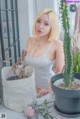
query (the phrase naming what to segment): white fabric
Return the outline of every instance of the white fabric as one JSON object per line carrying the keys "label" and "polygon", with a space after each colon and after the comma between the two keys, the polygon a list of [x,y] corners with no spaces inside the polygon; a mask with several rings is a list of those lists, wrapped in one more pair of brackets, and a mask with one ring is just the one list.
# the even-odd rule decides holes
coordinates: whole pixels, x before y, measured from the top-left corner
{"label": "white fabric", "polygon": [[13,110],[20,112],[24,111],[24,108],[34,100],[36,99],[36,95],[35,80],[34,73],[32,68],[31,67],[27,67],[26,70],[26,71],[31,72],[32,72],[31,76],[27,78],[23,79],[16,80],[12,80],[10,81],[6,80],[7,78],[14,75],[11,69],[11,67],[4,67],[2,70],[2,76],[3,92],[3,101],[5,106]]}

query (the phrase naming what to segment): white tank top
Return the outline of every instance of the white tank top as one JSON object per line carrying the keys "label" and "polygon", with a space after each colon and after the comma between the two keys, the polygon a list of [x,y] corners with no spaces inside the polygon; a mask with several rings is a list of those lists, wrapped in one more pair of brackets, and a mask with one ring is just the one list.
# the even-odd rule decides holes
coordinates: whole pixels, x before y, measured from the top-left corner
{"label": "white tank top", "polygon": [[39,87],[43,88],[47,88],[48,87],[50,82],[49,82],[51,78],[54,74],[53,70],[52,72],[52,67],[54,63],[54,62],[47,57],[47,54],[52,44],[50,44],[45,53],[39,56],[35,57],[29,56],[31,55],[26,55],[25,59],[26,63],[27,63],[34,68],[35,77],[36,85]]}

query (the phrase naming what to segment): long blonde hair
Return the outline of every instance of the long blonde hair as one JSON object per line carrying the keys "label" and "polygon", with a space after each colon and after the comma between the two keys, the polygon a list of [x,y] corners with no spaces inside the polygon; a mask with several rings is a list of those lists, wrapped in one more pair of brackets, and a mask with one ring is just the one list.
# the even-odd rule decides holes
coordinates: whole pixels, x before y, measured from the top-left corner
{"label": "long blonde hair", "polygon": [[34,37],[37,37],[37,34],[35,29],[36,23],[38,19],[38,18],[44,14],[48,14],[49,18],[49,22],[51,29],[48,40],[49,41],[57,40],[59,38],[60,30],[59,26],[59,22],[58,18],[56,14],[53,10],[46,8],[47,9],[43,9],[43,10],[39,12],[34,21],[32,32]]}

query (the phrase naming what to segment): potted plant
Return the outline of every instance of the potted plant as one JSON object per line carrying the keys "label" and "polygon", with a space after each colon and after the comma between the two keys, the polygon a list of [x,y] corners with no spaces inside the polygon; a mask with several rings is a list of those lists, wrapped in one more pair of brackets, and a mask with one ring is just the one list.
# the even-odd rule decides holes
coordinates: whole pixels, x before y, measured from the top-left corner
{"label": "potted plant", "polygon": [[52,77],[51,81],[51,85],[52,89],[55,94],[55,109],[61,114],[65,116],[74,116],[72,117],[80,115],[80,79],[79,81],[80,77],[80,74],[78,73],[73,73],[73,60],[71,43],[71,39],[69,31],[69,25],[70,27],[68,15],[67,4],[66,0],[60,0],[60,8],[61,12],[62,24],[64,31],[64,49],[65,61],[64,72],[62,74],[58,74]]}
{"label": "potted plant", "polygon": [[18,59],[16,63],[17,64],[15,64],[11,66],[9,66],[3,67],[1,72],[2,74],[2,78],[3,94],[3,100],[4,106],[17,112],[23,112],[25,107],[30,104],[34,99],[35,101],[37,96],[36,92],[35,79],[34,72],[32,67],[26,65],[23,58],[22,57]]}

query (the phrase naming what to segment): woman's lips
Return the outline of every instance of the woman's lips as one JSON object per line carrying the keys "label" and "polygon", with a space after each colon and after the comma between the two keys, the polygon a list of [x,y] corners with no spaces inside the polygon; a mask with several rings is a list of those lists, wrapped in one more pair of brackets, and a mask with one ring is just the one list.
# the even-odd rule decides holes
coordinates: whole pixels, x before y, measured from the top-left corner
{"label": "woman's lips", "polygon": [[41,30],[37,30],[37,33],[41,34],[43,32]]}

